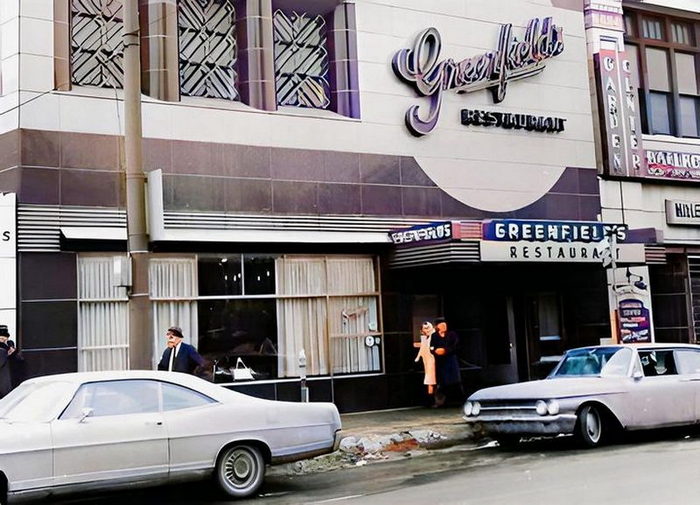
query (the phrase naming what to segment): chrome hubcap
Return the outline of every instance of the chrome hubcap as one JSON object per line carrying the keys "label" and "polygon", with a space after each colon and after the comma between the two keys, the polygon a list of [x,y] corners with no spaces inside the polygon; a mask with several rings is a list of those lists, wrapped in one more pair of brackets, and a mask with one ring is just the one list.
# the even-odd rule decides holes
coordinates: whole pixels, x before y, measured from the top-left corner
{"label": "chrome hubcap", "polygon": [[250,484],[255,476],[255,462],[252,455],[246,451],[239,449],[232,451],[227,459],[224,468],[224,475],[227,481],[234,487],[244,487]]}
{"label": "chrome hubcap", "polygon": [[586,417],[586,430],[589,437],[593,442],[598,442],[600,438],[600,419],[598,413],[592,410],[589,410]]}

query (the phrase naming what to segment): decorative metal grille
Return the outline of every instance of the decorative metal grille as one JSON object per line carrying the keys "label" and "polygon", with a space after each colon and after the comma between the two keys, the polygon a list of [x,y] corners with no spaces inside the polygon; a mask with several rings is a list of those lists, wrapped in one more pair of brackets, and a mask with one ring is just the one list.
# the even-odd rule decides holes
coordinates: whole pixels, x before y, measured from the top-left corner
{"label": "decorative metal grille", "polygon": [[78,85],[87,85],[103,87],[122,87],[123,81],[123,44],[122,40],[123,30],[122,5],[121,0],[71,0],[71,48],[72,82]]}
{"label": "decorative metal grille", "polygon": [[221,98],[235,101],[240,99],[236,86],[238,77],[235,68],[237,57],[237,47],[235,35],[235,9],[232,0],[192,0],[179,3],[180,85],[182,95]]}
{"label": "decorative metal grille", "polygon": [[326,109],[330,103],[330,86],[328,80],[328,53],[326,47],[325,22],[321,15],[310,19],[307,15],[293,12],[289,16],[278,9],[274,14],[273,23],[274,27],[275,73],[277,89],[277,101],[279,105],[290,105],[294,106]]}

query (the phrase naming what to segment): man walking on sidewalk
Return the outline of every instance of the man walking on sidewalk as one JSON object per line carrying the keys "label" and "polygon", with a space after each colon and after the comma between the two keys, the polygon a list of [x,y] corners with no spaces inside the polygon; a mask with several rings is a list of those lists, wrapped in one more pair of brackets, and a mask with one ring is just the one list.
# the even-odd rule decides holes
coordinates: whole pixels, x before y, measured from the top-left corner
{"label": "man walking on sidewalk", "polygon": [[206,362],[193,346],[183,342],[183,335],[182,330],[178,327],[170,327],[166,332],[167,346],[158,365],[158,370],[179,372],[193,374],[198,367],[205,368]]}
{"label": "man walking on sidewalk", "polygon": [[448,332],[447,327],[447,322],[443,319],[438,319],[435,323],[435,327],[436,331],[431,335],[430,345],[431,351],[435,356],[437,387],[436,397],[434,407],[442,407],[449,400],[462,402],[464,399],[464,394],[461,383],[461,379],[458,359],[456,353],[459,340],[457,334],[452,331]]}

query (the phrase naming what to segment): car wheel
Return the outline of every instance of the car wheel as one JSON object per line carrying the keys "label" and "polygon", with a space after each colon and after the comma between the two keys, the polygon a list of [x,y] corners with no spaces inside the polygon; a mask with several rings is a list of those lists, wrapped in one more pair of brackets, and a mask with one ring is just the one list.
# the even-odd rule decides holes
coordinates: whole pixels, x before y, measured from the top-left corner
{"label": "car wheel", "polygon": [[218,459],[216,470],[217,481],[223,492],[232,497],[240,498],[252,495],[261,486],[265,472],[265,462],[259,449],[250,445],[235,445],[225,450]]}
{"label": "car wheel", "polygon": [[593,405],[586,405],[578,412],[577,423],[577,435],[580,441],[586,446],[591,447],[595,447],[601,444],[604,438],[604,419],[599,409]]}

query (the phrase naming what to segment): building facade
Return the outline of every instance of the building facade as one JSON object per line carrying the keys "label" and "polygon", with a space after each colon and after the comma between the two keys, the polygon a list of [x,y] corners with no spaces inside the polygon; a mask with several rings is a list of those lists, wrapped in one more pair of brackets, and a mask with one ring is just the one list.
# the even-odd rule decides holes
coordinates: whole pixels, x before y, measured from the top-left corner
{"label": "building facade", "polygon": [[[644,230],[653,257],[646,268],[633,269],[633,281],[642,276],[649,288],[638,300],[654,308],[654,330],[657,341],[697,342],[698,294],[697,278],[698,230],[695,214],[698,197],[697,179],[700,175],[700,121],[699,52],[700,6],[695,2],[644,1],[638,2],[606,1],[586,1],[586,23],[598,92],[597,111],[600,139],[601,198],[603,219],[621,220],[634,229]],[[625,278],[625,272],[618,270],[618,278]]]}
{"label": "building facade", "polygon": [[[4,1],[1,15],[0,190],[7,193],[8,248],[0,259],[17,292],[3,299],[2,314],[14,332],[33,375],[65,371],[155,366],[164,347],[164,329],[177,324],[210,362],[214,381],[261,397],[299,399],[300,353],[303,348],[311,400],[332,400],[344,411],[405,406],[422,403],[422,375],[414,362],[419,322],[443,316],[460,336],[459,356],[466,388],[542,376],[566,347],[598,343],[611,335],[610,285],[602,261],[606,255],[646,276],[649,250],[624,226],[635,221],[601,205],[590,77],[586,24],[580,2],[568,0],[501,0],[488,2],[302,1],[270,0],[140,1],[144,170],[147,174],[150,328],[137,335],[129,333],[130,262],[126,250],[125,179],[122,160],[123,120],[122,6],[120,1]],[[231,371],[237,366],[249,367],[255,380],[237,383]],[[612,191],[603,183],[603,202]]]}

